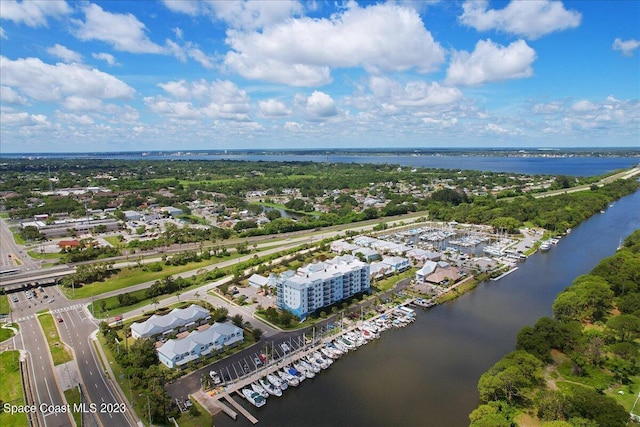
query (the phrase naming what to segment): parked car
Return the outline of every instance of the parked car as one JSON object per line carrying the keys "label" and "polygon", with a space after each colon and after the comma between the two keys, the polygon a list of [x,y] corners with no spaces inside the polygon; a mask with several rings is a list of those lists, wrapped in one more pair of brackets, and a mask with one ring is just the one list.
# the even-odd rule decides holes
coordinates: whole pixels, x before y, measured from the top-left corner
{"label": "parked car", "polygon": [[215,385],[217,385],[221,383],[221,379],[217,372],[213,370],[212,369],[209,373],[209,374]]}

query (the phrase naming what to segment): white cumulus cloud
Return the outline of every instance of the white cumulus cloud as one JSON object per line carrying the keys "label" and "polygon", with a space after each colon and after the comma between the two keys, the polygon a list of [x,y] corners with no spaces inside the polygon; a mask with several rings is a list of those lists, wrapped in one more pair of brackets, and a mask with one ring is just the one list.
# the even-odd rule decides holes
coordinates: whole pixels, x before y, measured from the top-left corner
{"label": "white cumulus cloud", "polygon": [[0,86],[0,98],[3,104],[26,104],[27,101],[25,97],[22,96],[15,91],[11,87],[5,86]]}
{"label": "white cumulus cloud", "polygon": [[444,50],[426,29],[419,15],[415,10],[392,4],[378,4],[362,7],[350,2],[348,8],[328,19],[301,18],[288,20],[276,26],[267,27],[260,31],[228,30],[226,41],[233,50],[226,54],[225,63],[229,68],[247,78],[258,79],[295,86],[318,86],[331,82],[330,68],[363,67],[371,72],[392,72],[414,70],[424,73],[434,71],[444,60]]}
{"label": "white cumulus cloud", "polygon": [[37,58],[30,58],[14,60],[4,57],[0,57],[0,73],[2,77],[2,83],[37,101],[57,101],[64,97],[73,95],[83,97],[105,99],[129,99],[134,96],[135,90],[124,82],[109,74],[77,64],[71,64],[59,63],[55,65],[46,64]]}
{"label": "white cumulus cloud", "polygon": [[96,59],[105,61],[107,64],[111,66],[116,65],[116,61],[114,56],[108,53],[101,52],[103,53],[94,53],[93,52],[92,57]]}
{"label": "white cumulus cloud", "polygon": [[337,115],[338,111],[335,102],[331,96],[323,92],[318,91],[314,91],[310,96],[306,98],[304,108],[306,112],[311,118],[318,119],[325,119]]}
{"label": "white cumulus cloud", "polygon": [[452,87],[446,87],[442,86],[436,82],[428,83],[421,81],[411,81],[403,86],[398,82],[385,77],[374,76],[370,78],[370,88],[376,98],[398,106],[417,107],[450,104],[462,98],[462,93],[459,89]]}
{"label": "white cumulus cloud", "polygon": [[48,26],[47,18],[50,17],[57,19],[69,14],[73,11],[64,0],[24,0],[20,1],[14,0],[2,0],[0,3],[0,19],[10,20],[16,23],[22,23],[28,26],[33,27]]}
{"label": "white cumulus cloud", "polygon": [[508,79],[525,78],[533,75],[532,65],[537,56],[535,50],[528,46],[524,40],[518,40],[505,47],[488,40],[481,40],[477,42],[474,52],[458,51],[453,53],[446,79],[447,83],[455,85],[477,85],[489,82],[503,81]]}
{"label": "white cumulus cloud", "polygon": [[85,14],[86,21],[76,21],[77,27],[75,33],[78,38],[82,40],[98,40],[111,44],[116,50],[133,53],[164,53],[165,49],[161,46],[154,43],[149,39],[146,33],[146,26],[130,13],[126,14],[121,14],[106,12],[99,6],[95,4],[89,4],[83,10]]}
{"label": "white cumulus cloud", "polygon": [[75,51],[71,50],[64,46],[59,44],[55,44],[54,46],[48,48],[47,51],[50,54],[61,59],[65,62],[70,63],[78,63],[82,62],[82,55]]}
{"label": "white cumulus cloud", "polygon": [[616,38],[612,46],[613,50],[619,51],[625,56],[629,57],[633,56],[634,52],[640,45],[640,41],[635,39],[623,40]]}
{"label": "white cumulus cloud", "polygon": [[282,102],[274,99],[269,99],[258,102],[259,108],[261,116],[266,117],[281,117],[291,115],[292,111]]}
{"label": "white cumulus cloud", "polygon": [[158,85],[170,96],[145,97],[145,103],[156,113],[177,120],[193,120],[207,118],[222,119],[240,121],[245,121],[249,119],[250,101],[246,91],[239,89],[235,83],[228,81],[218,80],[211,82],[202,79],[191,82],[183,80],[166,82]]}
{"label": "white cumulus cloud", "polygon": [[210,16],[214,19],[222,21],[235,28],[254,30],[279,23],[302,12],[303,8],[300,2],[292,0],[266,1],[262,0],[214,1],[164,0],[165,6],[175,12],[187,14],[191,16],[204,15]]}
{"label": "white cumulus cloud", "polygon": [[479,31],[497,30],[533,39],[539,38],[550,33],[578,27],[581,21],[581,16],[579,12],[567,10],[561,1],[543,0],[512,1],[503,9],[488,9],[488,0],[468,0],[463,5],[464,12],[459,18],[460,22]]}

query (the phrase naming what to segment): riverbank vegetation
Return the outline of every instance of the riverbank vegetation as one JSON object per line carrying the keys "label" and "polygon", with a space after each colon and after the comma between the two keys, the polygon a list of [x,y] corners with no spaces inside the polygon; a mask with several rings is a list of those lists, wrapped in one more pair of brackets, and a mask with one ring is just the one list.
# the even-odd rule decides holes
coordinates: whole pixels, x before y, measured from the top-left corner
{"label": "riverbank vegetation", "polygon": [[515,352],[510,353],[481,376],[477,386],[482,404],[470,414],[471,427],[505,427],[522,424],[526,420],[526,425],[562,427],[612,427],[628,425],[629,413],[635,411],[635,398],[640,389],[640,229],[625,239],[623,247],[613,256],[602,261],[588,274],[576,278],[573,283],[558,295],[553,305],[553,318],[543,317],[533,326],[524,327],[518,334]]}

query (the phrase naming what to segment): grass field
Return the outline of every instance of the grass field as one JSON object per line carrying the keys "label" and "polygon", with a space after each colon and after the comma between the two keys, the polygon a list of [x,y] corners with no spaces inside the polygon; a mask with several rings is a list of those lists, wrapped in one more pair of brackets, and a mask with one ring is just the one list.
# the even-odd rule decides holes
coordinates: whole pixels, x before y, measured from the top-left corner
{"label": "grass field", "polygon": [[[14,336],[14,333],[12,329],[4,328],[0,328],[0,342],[2,342]],[[10,323],[6,326],[10,326],[19,329],[19,325],[16,323]]]}
{"label": "grass field", "polygon": [[453,289],[438,298],[436,302],[439,304],[446,302],[451,301],[457,298],[461,295],[473,289],[478,285],[478,280],[473,279],[468,282]]}
{"label": "grass field", "polygon": [[55,325],[53,316],[50,314],[40,314],[38,318],[42,327],[50,349],[54,365],[58,365],[73,360],[71,353],[66,348],[61,341],[57,329]]}
{"label": "grass field", "polygon": [[[78,404],[81,403],[81,398],[80,393],[77,387],[64,391],[65,398],[67,403],[73,408],[74,404]],[[77,427],[82,425],[82,413],[80,412],[72,411],[72,415]]]}
{"label": "grass field", "polygon": [[176,419],[180,426],[181,427],[206,427],[213,426],[213,416],[209,414],[205,408],[200,405],[196,400],[192,400],[192,404],[197,409],[188,411],[179,415]]}
{"label": "grass field", "polygon": [[[97,282],[80,287],[75,289],[75,296],[71,288],[61,287],[62,291],[68,299],[77,299],[100,295],[109,292],[119,290],[150,281],[158,280],[173,275],[203,268],[221,261],[220,257],[211,259],[195,263],[189,263],[185,265],[173,266],[167,266],[163,265],[162,271],[154,272],[125,268],[121,270],[115,275],[103,282]],[[241,255],[233,254],[223,260],[230,260]]]}
{"label": "grass field", "polygon": [[[18,406],[24,406],[25,402],[23,396],[23,391],[19,363],[19,351],[7,351],[0,354],[0,376],[2,384],[0,388],[0,402]],[[6,412],[0,410],[0,425],[4,427],[23,427],[29,425],[27,415],[22,413],[12,415]]]}
{"label": "grass field", "polygon": [[30,257],[37,260],[44,259],[52,260],[53,259],[59,259],[62,255],[59,253],[42,253],[35,251],[32,250],[27,252]]}
{"label": "grass field", "polygon": [[0,294],[0,314],[3,314],[8,315],[10,312],[10,305],[8,297],[6,294],[2,294],[1,296]]}

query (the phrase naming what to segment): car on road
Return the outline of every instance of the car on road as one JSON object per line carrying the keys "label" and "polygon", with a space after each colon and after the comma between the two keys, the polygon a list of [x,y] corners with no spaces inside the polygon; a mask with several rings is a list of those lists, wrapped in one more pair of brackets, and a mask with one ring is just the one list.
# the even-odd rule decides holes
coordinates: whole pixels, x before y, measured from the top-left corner
{"label": "car on road", "polygon": [[15,304],[16,303],[19,301],[17,297],[18,296],[12,296],[12,300]]}
{"label": "car on road", "polygon": [[60,317],[58,317],[57,320],[58,323],[62,323],[63,321],[64,320]]}

